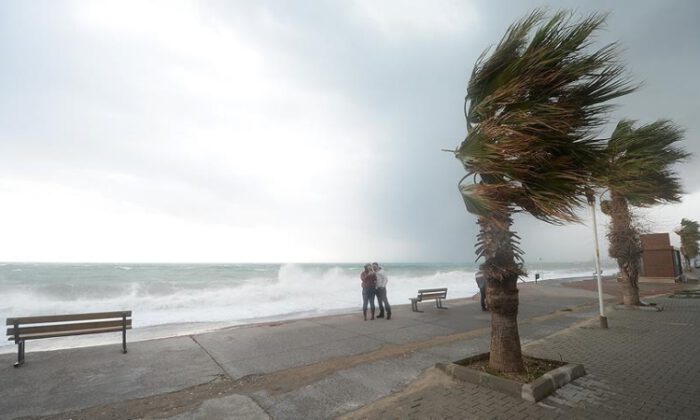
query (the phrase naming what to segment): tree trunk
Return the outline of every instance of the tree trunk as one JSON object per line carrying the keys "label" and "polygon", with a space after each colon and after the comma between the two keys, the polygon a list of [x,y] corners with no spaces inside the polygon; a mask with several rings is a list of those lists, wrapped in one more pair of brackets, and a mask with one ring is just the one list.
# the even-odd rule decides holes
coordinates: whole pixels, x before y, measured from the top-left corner
{"label": "tree trunk", "polygon": [[502,372],[519,372],[524,371],[518,327],[517,318],[519,299],[517,285],[517,276],[514,280],[501,281],[487,280],[487,295],[488,307],[491,312],[491,332],[490,355],[489,366]]}
{"label": "tree trunk", "polygon": [[628,305],[640,305],[638,281],[640,268],[641,246],[637,230],[634,225],[627,201],[622,195],[613,191],[611,195],[611,204],[610,208],[611,226],[608,236],[610,241],[609,255],[617,260],[622,282],[623,304]]}
{"label": "tree trunk", "polygon": [[488,307],[491,313],[491,337],[489,367],[501,372],[520,372],[524,371],[517,319],[519,301],[517,283],[519,276],[523,273],[521,264],[516,262],[515,247],[517,243],[517,236],[509,230],[512,223],[509,212],[499,215],[490,214],[488,218],[480,217],[478,222],[480,226],[479,242],[477,254],[484,257],[485,261],[480,267],[487,280],[487,299]]}
{"label": "tree trunk", "polygon": [[618,267],[619,265],[622,281],[622,289],[623,305],[641,305],[639,294],[638,279],[638,272],[635,268],[628,265],[621,264],[618,259]]}

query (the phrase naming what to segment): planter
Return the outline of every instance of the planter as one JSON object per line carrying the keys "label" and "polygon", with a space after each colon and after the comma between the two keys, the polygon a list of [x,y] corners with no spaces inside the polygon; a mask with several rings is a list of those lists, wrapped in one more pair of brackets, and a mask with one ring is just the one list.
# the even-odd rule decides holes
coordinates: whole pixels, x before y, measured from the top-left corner
{"label": "planter", "polygon": [[[579,377],[586,375],[583,365],[569,363],[549,371],[531,382],[525,383],[491,374],[481,370],[469,368],[469,364],[489,359],[489,352],[479,355],[458,361],[454,363],[439,363],[435,366],[456,379],[482,386],[532,402],[538,402],[552,393],[559,388]],[[556,363],[556,361],[527,357],[529,359]]]}

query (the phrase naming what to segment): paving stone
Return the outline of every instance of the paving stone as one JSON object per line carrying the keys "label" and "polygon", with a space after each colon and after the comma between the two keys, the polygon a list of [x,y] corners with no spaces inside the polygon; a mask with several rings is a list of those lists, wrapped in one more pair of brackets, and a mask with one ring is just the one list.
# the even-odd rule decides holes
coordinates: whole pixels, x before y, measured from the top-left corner
{"label": "paving stone", "polygon": [[[696,351],[700,340],[700,300],[671,299],[662,297],[651,300],[665,306],[664,312],[614,311],[608,314],[610,328],[604,331],[593,324],[576,327],[524,346],[524,353],[535,356],[583,363],[588,374],[563,387],[536,405],[516,398],[470,384],[457,382],[452,386],[429,387],[396,401],[392,408],[385,411],[400,413],[407,418],[441,418],[461,413],[460,418],[492,418],[522,419],[561,418],[569,419],[664,418],[692,419],[700,417],[700,405],[696,395],[700,387],[700,352]],[[451,349],[445,347],[432,350],[436,353],[450,354]],[[372,413],[367,418],[383,418]],[[408,399],[422,403],[412,405]]]}

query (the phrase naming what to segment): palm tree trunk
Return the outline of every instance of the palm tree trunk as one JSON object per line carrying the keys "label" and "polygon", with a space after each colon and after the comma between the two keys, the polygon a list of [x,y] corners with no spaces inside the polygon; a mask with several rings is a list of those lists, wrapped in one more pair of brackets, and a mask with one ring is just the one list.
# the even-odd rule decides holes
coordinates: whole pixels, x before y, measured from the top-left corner
{"label": "palm tree trunk", "polygon": [[524,368],[521,350],[517,319],[519,301],[517,285],[517,280],[522,271],[521,265],[516,262],[514,250],[514,242],[517,238],[514,233],[510,231],[511,220],[509,211],[501,215],[492,214],[488,217],[480,217],[478,222],[480,226],[480,243],[485,261],[480,267],[487,279],[487,300],[489,309],[491,313],[491,337],[489,367],[501,372],[522,372]]}
{"label": "palm tree trunk", "polygon": [[519,372],[524,371],[517,319],[519,300],[516,275],[515,280],[500,281],[487,279],[487,292],[488,306],[491,313],[491,337],[489,366],[501,372]]}
{"label": "palm tree trunk", "polygon": [[638,277],[638,271],[630,265],[622,264],[622,266],[618,260],[618,264],[621,273],[623,302],[624,305],[641,305],[639,294]]}
{"label": "palm tree trunk", "polygon": [[622,195],[612,191],[610,212],[611,218],[611,226],[609,234],[610,244],[609,255],[617,260],[620,271],[622,284],[623,304],[628,305],[640,305],[638,281],[640,268],[641,246],[638,233],[634,225],[627,201]]}

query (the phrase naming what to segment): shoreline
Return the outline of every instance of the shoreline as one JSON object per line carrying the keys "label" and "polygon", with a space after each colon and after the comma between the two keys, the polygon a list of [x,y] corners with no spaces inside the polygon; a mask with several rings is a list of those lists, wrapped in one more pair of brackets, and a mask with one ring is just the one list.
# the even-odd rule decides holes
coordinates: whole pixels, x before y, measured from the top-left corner
{"label": "shoreline", "polygon": [[[131,343],[179,337],[239,328],[245,328],[269,325],[278,325],[297,321],[331,317],[359,313],[360,309],[351,307],[314,311],[295,312],[262,317],[237,320],[223,321],[179,323],[167,323],[133,328],[127,332],[127,343]],[[99,334],[56,338],[33,341],[31,343],[32,351],[52,351],[109,345],[119,340],[114,339],[116,333]],[[535,280],[529,281],[519,281],[518,286],[534,287],[538,284],[554,285],[559,286],[565,283],[596,279],[592,276],[569,277]],[[469,303],[479,296],[478,292],[470,296],[463,296],[447,299],[446,303]],[[16,352],[16,344],[9,342],[5,345],[0,345],[0,354],[7,354]],[[403,308],[410,307],[410,303],[391,304],[396,308]],[[603,276],[604,280],[612,276]]]}

